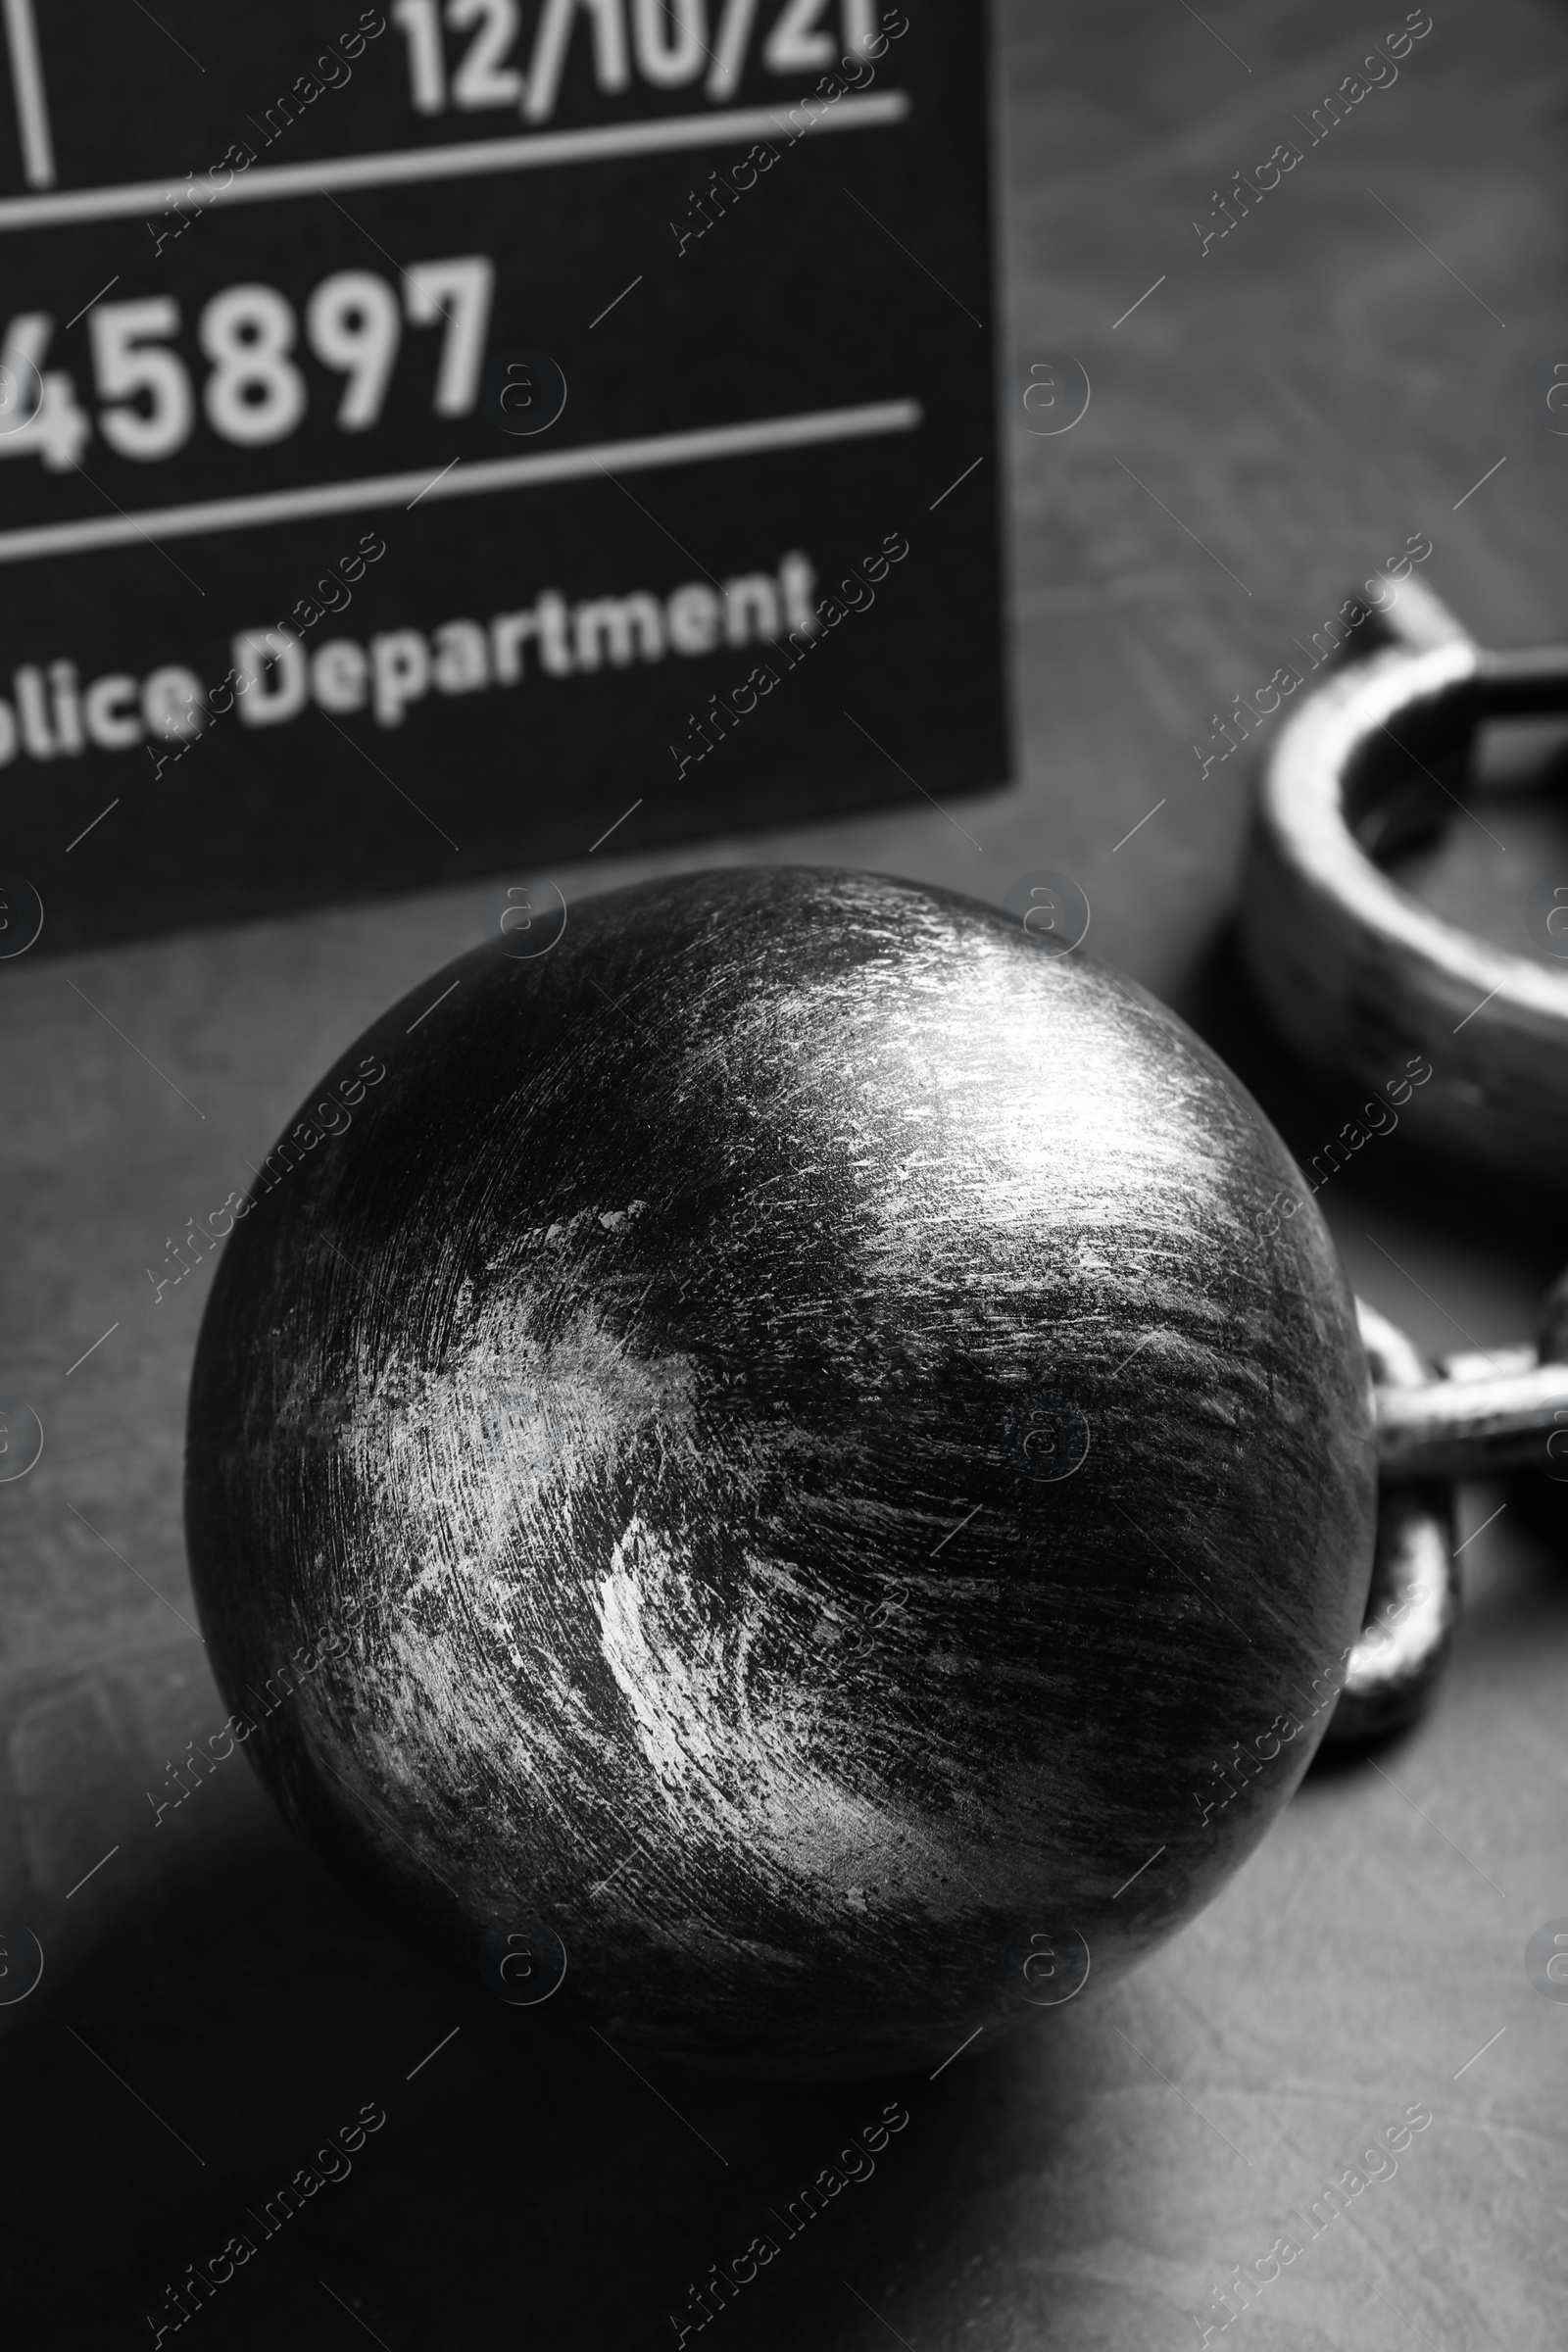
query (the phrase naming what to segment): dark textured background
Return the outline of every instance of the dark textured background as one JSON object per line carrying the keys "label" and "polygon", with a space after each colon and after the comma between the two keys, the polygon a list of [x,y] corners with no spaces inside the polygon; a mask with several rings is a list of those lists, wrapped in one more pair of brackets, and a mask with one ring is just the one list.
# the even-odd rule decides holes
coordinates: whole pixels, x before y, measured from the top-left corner
{"label": "dark textured background", "polygon": [[[673,2343],[664,2312],[879,2109],[880,2094],[639,2082],[608,2051],[555,2050],[520,2013],[414,1961],[304,1861],[238,1761],[154,1830],[145,1790],[223,1715],[192,1633],[177,1510],[184,1390],[206,1273],[152,1300],[167,1239],[221,1203],[315,1077],[386,1003],[482,933],[490,913],[477,890],[4,969],[8,1242],[0,1391],[31,1399],[49,1434],[39,1467],[0,1494],[5,1589],[0,1885],[49,1954],[41,1989],[0,2018],[5,2299],[18,2343],[148,2343],[142,2310],[369,2099],[388,2114],[354,2165],[192,2325],[196,2344],[426,2347]],[[567,895],[679,862],[775,856],[885,867],[1000,899],[1016,873],[1064,867],[1090,894],[1095,948],[1199,1016],[1308,1155],[1356,1106],[1333,1088],[1308,1089],[1252,1022],[1223,943],[1246,812],[1239,760],[1199,785],[1190,744],[1216,706],[1263,681],[1380,558],[1423,527],[1436,543],[1425,576],[1494,642],[1560,633],[1568,617],[1560,489],[1568,452],[1531,415],[1531,363],[1565,343],[1563,191],[1568,25],[1544,0],[1447,0],[1403,69],[1203,262],[1191,227],[1222,172],[1257,162],[1382,28],[1339,5],[1187,8],[1049,9],[1015,0],[1004,14],[1007,341],[1074,349],[1096,385],[1090,416],[1060,441],[1012,435],[1013,600],[1024,788],[937,809],[560,871]],[[1452,1674],[1428,1726],[1377,1763],[1311,1779],[1257,1856],[1191,1931],[1108,1999],[1045,2019],[1037,2047],[898,2085],[911,2118],[876,2164],[717,2326],[735,2347],[1180,2347],[1198,2340],[1184,2314],[1408,2103],[1429,2101],[1437,2120],[1248,2316],[1257,2352],[1556,2346],[1566,2295],[1561,2099],[1568,2009],[1538,1997],[1522,1967],[1527,1936],[1568,1909],[1562,1727],[1568,1642],[1563,1529],[1525,1489],[1465,1494],[1466,1561],[1472,1596]],[[1322,1195],[1357,1287],[1434,1348],[1517,1337],[1566,1244],[1560,1216],[1407,1155],[1402,1134],[1371,1148]],[[1507,857],[1458,834],[1424,885],[1510,940],[1550,837],[1521,815]],[[1118,329],[1110,324],[1163,270],[1168,281]]]}

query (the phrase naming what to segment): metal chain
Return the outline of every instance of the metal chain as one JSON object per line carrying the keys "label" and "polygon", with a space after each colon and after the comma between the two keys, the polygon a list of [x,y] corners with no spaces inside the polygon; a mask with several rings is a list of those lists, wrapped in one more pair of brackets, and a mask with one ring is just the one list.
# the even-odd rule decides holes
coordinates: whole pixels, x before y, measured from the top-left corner
{"label": "metal chain", "polygon": [[1422,1712],[1446,1662],[1461,1604],[1460,1570],[1453,1541],[1453,1483],[1533,1467],[1568,1483],[1568,1278],[1565,1272],[1544,1298],[1536,1343],[1451,1355],[1430,1364],[1403,1333],[1360,1299],[1357,1321],[1372,1376],[1380,1475],[1376,1550],[1364,1631],[1352,1651],[1325,1741],[1341,1747],[1362,1743],[1407,1726]]}
{"label": "metal chain", "polygon": [[1385,1481],[1399,1482],[1433,1477],[1477,1479],[1530,1465],[1568,1481],[1568,1278],[1565,1274],[1546,1292],[1534,1343],[1451,1356],[1439,1363],[1439,1376],[1418,1388],[1377,1387],[1376,1399],[1380,1475]]}

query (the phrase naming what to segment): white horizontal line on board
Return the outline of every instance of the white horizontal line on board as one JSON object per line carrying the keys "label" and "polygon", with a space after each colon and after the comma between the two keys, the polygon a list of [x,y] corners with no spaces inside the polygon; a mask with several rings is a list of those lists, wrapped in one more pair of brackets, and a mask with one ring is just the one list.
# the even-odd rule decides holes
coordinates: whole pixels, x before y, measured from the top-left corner
{"label": "white horizontal line on board", "polygon": [[0,532],[0,564],[155,540],[277,524],[315,515],[409,505],[416,494],[428,502],[577,479],[599,472],[619,473],[874,437],[915,429],[924,417],[919,401],[901,400],[580,447],[561,452],[457,464],[434,476],[427,469]]}
{"label": "white horizontal line on board", "polygon": [[[776,133],[791,102],[781,99],[780,105],[512,137],[310,163],[252,166],[234,174],[226,188],[216,192],[208,209],[373,186],[407,184],[703,147]],[[0,200],[0,231],[160,212],[178,190],[176,183],[155,180]],[[848,95],[815,113],[811,129],[856,129],[902,122],[910,112],[907,94],[893,92],[877,95]]]}

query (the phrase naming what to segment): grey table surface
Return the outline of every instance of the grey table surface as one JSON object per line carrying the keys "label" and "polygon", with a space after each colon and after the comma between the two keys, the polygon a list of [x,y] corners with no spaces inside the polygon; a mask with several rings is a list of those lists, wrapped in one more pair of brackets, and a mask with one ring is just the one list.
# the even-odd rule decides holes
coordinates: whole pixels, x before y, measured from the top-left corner
{"label": "grey table surface", "polygon": [[[153,2340],[144,2315],[367,2100],[388,2118],[336,2183],[189,2324],[214,2345],[672,2344],[667,2314],[890,2095],[879,2085],[798,2091],[632,2073],[611,2051],[555,2047],[530,2019],[435,1971],[325,1882],[237,1762],[155,1827],[166,1763],[223,1720],[193,1620],[178,1519],[184,1393],[208,1265],[157,1299],[147,1269],[246,1177],[316,1076],[385,1004],[481,936],[486,894],[466,888],[4,968],[1,1394],[33,1405],[47,1433],[38,1467],[0,1492],[0,1910],[42,1939],[44,1982],[0,2017],[0,2272],[16,2342],[103,2346]],[[1346,5],[1009,5],[1001,18],[1004,350],[1062,344],[1088,367],[1095,399],[1074,433],[1005,447],[1020,780],[1009,792],[639,856],[633,836],[555,875],[566,896],[698,863],[776,858],[884,868],[999,900],[1019,872],[1064,868],[1092,901],[1092,947],[1184,1008],[1222,1046],[1304,1155],[1354,1109],[1346,1090],[1304,1079],[1258,1024],[1226,945],[1249,802],[1242,760],[1200,781],[1191,745],[1412,531],[1433,539],[1427,577],[1493,643],[1560,635],[1568,615],[1561,493],[1568,450],[1531,417],[1529,367],[1564,330],[1566,24],[1545,0],[1443,0],[1395,86],[1368,99],[1234,235],[1202,256],[1191,223],[1387,30]],[[1567,1509],[1544,1482],[1462,1494],[1470,1601],[1450,1678],[1425,1726],[1372,1763],[1313,1774],[1256,1855],[1190,1930],[1113,1994],[1047,2018],[1032,2044],[897,2086],[911,2119],[876,2165],[715,2324],[734,2345],[1180,2348],[1198,2340],[1189,2313],[1408,2104],[1430,2105],[1434,2124],[1270,2286],[1242,2323],[1256,2347],[1558,2346],[1568,2306],[1563,2099],[1568,2013],[1526,1980],[1525,1939],[1567,1908]],[[1395,1135],[1328,1187],[1323,1201],[1357,1288],[1433,1349],[1518,1338],[1564,1244],[1553,1204],[1428,1164]],[[1506,851],[1457,827],[1421,887],[1517,945],[1525,890],[1562,836],[1525,808]]]}

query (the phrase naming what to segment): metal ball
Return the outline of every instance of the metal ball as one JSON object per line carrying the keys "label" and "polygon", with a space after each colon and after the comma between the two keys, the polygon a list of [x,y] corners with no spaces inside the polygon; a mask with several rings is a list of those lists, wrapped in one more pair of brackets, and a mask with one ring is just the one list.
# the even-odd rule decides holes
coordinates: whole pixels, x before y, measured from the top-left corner
{"label": "metal ball", "polygon": [[1371,1565],[1375,1486],[1365,1363],[1334,1249],[1280,1139],[1225,1066],[1168,1010],[1128,980],[953,894],[858,873],[766,868],[663,879],[579,905],[546,955],[502,937],[440,973],[352,1046],[270,1157],[220,1263],[200,1340],[189,1414],[187,1529],[203,1630],[237,1731],[289,1818],[338,1872],[507,1999],[642,2053],[753,2073],[827,2077],[937,2064],[984,2028],[983,2048],[1065,1999],[1091,1999],[1210,1899],[1288,1798],[1333,1710],[1333,1671],[1358,1634]]}

